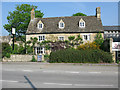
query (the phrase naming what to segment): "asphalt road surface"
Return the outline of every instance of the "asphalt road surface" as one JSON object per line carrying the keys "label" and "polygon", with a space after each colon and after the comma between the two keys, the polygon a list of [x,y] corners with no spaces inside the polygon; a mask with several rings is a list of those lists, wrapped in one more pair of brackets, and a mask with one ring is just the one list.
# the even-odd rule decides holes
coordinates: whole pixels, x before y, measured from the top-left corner
{"label": "asphalt road surface", "polygon": [[89,65],[83,64],[85,65],[77,64],[56,64],[42,63],[22,62],[16,63],[8,62],[2,64],[2,80],[0,80],[2,83],[2,88],[118,88],[118,66],[116,65]]}

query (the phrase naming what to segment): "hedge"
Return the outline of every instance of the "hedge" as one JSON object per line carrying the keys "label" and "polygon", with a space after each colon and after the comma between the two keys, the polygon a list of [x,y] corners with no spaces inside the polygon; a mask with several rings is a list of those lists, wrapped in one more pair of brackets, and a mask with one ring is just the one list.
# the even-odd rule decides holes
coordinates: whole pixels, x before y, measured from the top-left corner
{"label": "hedge", "polygon": [[83,50],[69,49],[63,49],[65,50],[60,50],[53,52],[52,51],[49,57],[49,62],[52,63],[110,63],[114,60],[112,60],[112,55],[110,53],[102,51],[103,50],[89,50],[91,49],[87,50],[89,49]]}

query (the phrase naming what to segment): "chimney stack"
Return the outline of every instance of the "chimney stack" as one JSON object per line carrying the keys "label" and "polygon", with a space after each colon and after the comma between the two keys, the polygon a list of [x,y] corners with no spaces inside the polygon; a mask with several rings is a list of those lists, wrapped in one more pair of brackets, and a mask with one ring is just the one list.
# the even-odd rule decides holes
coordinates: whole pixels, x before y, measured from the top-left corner
{"label": "chimney stack", "polygon": [[35,14],[34,7],[31,11],[31,19],[32,21],[35,17]]}
{"label": "chimney stack", "polygon": [[97,19],[101,19],[101,11],[100,7],[97,7],[96,10],[96,15]]}

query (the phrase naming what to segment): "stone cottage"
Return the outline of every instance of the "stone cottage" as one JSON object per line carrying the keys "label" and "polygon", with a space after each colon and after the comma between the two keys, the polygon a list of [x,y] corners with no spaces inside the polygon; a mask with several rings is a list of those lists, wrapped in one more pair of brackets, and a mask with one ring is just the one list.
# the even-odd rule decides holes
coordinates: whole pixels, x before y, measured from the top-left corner
{"label": "stone cottage", "polygon": [[[31,20],[28,27],[26,34],[26,41],[29,41],[31,37],[36,37],[38,38],[38,42],[41,42],[45,40],[50,40],[55,41],[60,40],[65,41],[63,40],[68,40],[69,35],[70,36],[75,36],[76,38],[79,34],[82,38],[84,43],[85,42],[88,42],[86,41],[92,42],[95,38],[96,34],[100,32],[102,35],[103,37],[104,32],[103,25],[102,27],[101,14],[100,7],[97,7],[96,10],[96,15],[94,16],[78,16],[62,17],[57,17],[41,18],[35,18],[35,13],[34,9],[32,9],[31,14]],[[46,52],[44,47],[37,46],[33,48],[35,48],[35,53],[38,54],[45,54]]]}

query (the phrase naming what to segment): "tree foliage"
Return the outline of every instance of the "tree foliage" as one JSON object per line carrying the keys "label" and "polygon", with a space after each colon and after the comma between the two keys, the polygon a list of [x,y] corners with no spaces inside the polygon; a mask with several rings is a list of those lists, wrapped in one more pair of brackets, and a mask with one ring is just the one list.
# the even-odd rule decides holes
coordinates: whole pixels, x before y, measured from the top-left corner
{"label": "tree foliage", "polygon": [[24,36],[27,29],[28,25],[30,21],[30,17],[32,8],[34,8],[36,14],[34,15],[37,17],[43,17],[44,14],[39,10],[35,10],[37,9],[37,6],[26,4],[22,4],[20,5],[16,5],[16,7],[14,11],[13,12],[9,12],[9,15],[7,16],[8,24],[6,24],[3,26],[11,35],[12,28],[13,26],[16,30],[16,36],[19,37],[20,37],[20,39],[24,40],[25,38],[26,37],[22,37],[23,34]]}
{"label": "tree foliage", "polygon": [[78,13],[71,15],[74,16],[87,16],[87,15],[79,12]]}

